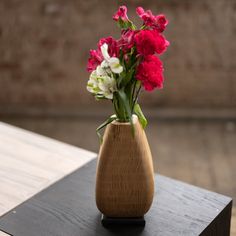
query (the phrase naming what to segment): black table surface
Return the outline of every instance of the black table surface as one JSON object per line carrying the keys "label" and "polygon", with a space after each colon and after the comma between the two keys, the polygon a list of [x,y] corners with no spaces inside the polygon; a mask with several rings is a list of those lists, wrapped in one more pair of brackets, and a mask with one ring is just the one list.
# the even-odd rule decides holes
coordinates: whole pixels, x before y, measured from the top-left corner
{"label": "black table surface", "polygon": [[160,175],[156,175],[155,186],[155,197],[151,209],[145,216],[146,222],[146,227],[134,227],[124,226],[105,228],[101,225],[101,214],[97,209],[95,203],[95,177],[96,161],[92,161],[82,167],[15,208],[0,218],[0,229],[8,234],[16,236],[92,236],[96,235],[107,236],[113,235],[132,236],[173,236],[184,235],[188,236],[197,235],[204,235],[225,236],[229,235],[232,202],[231,198],[165,177]]}

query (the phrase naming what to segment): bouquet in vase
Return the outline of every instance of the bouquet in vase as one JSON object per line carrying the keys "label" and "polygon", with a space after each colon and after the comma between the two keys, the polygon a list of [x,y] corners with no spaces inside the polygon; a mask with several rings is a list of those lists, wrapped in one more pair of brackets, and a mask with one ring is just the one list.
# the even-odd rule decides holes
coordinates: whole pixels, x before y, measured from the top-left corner
{"label": "bouquet in vase", "polygon": [[97,128],[97,134],[101,137],[99,131],[114,120],[121,122],[130,122],[132,126],[132,115],[136,114],[143,128],[147,126],[147,121],[141,110],[138,100],[140,92],[143,89],[149,92],[155,89],[162,89],[164,80],[163,73],[163,64],[159,56],[164,53],[169,45],[169,43],[163,35],[163,33],[168,23],[168,21],[163,14],[155,15],[149,10],[145,11],[141,6],[136,9],[137,15],[141,18],[143,23],[139,28],[127,17],[127,6],[120,6],[117,12],[114,14],[113,19],[117,24],[121,30],[121,35],[119,39],[115,39],[111,36],[99,40],[97,50],[90,50],[90,56],[88,60],[87,69],[91,73],[87,85],[87,90],[94,95],[97,100],[106,99],[110,100],[113,105],[115,114],[108,118],[102,125]]}

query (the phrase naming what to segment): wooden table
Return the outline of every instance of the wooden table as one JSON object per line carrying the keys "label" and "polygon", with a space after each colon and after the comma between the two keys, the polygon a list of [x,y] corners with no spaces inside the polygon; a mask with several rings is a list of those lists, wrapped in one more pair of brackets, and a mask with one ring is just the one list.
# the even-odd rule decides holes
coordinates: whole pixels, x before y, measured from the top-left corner
{"label": "wooden table", "polygon": [[225,236],[229,235],[232,202],[230,198],[162,176],[156,174],[156,189],[155,198],[151,209],[146,216],[146,228],[123,227],[106,229],[100,225],[100,214],[96,208],[94,200],[94,185],[96,161],[96,154],[76,147],[53,140],[0,122],[0,230],[0,236],[12,235],[17,236],[55,236],[62,235],[67,236],[114,235],[171,236],[184,235],[188,236],[195,235],[204,235]]}

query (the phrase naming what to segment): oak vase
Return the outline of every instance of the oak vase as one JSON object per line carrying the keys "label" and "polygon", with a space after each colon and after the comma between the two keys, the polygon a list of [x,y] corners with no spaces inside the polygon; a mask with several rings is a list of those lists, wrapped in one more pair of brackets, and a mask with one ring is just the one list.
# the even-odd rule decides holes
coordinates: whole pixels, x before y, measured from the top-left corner
{"label": "oak vase", "polygon": [[104,135],[103,142],[100,148],[97,167],[96,180],[96,203],[99,210],[107,217],[142,217],[150,208],[153,200],[154,190],[154,175],[152,157],[144,129],[141,126],[136,116],[133,118],[134,128],[134,134],[132,131],[130,123],[121,123],[117,121],[114,121],[107,126]]}

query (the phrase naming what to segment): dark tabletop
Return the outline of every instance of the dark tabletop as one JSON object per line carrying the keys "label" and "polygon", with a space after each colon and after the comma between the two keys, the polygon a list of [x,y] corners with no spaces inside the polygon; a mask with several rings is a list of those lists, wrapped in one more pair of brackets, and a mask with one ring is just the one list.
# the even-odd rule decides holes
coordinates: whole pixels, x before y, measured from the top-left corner
{"label": "dark tabletop", "polygon": [[171,179],[160,175],[156,175],[155,186],[155,197],[151,209],[145,216],[146,222],[146,227],[134,227],[124,226],[105,228],[100,224],[101,215],[97,209],[95,203],[95,191],[94,187],[95,177],[96,161],[91,161],[90,163],[79,169],[28,200],[0,218],[0,229],[14,236],[92,236],[97,235],[106,236],[110,235],[135,236],[153,236],[204,235],[225,236],[229,235],[232,200],[228,197]]}

